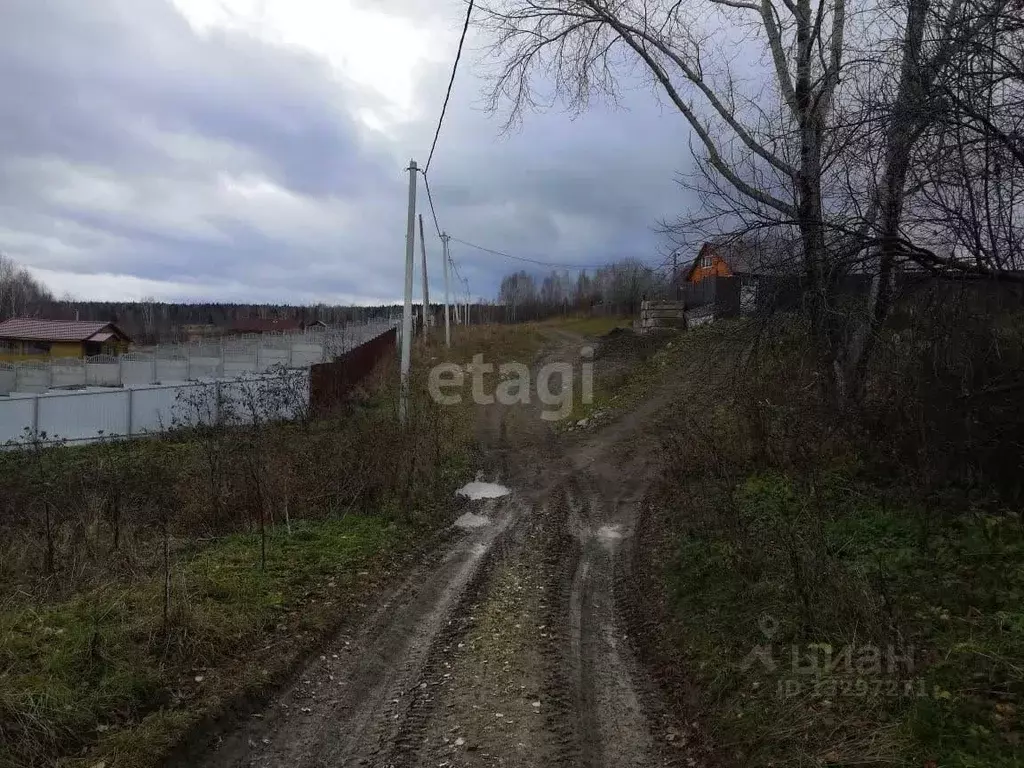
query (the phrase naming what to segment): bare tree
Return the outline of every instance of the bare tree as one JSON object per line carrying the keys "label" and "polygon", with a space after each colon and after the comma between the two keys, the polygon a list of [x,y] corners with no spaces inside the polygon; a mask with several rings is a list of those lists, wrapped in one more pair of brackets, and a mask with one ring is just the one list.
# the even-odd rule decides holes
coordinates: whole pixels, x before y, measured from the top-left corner
{"label": "bare tree", "polygon": [[53,295],[25,269],[17,265],[12,259],[0,253],[0,320],[27,313],[32,306],[44,301],[53,301]]}
{"label": "bare tree", "polygon": [[[502,63],[491,90],[492,108],[509,107],[512,122],[528,109],[548,106],[558,97],[579,111],[596,95],[617,96],[623,74],[641,71],[690,124],[697,163],[696,185],[706,209],[688,222],[736,231],[754,228],[794,229],[798,235],[803,294],[821,364],[829,370],[833,396],[842,405],[858,395],[873,345],[895,299],[895,272],[905,261],[945,270],[991,274],[999,271],[956,259],[924,235],[914,202],[923,194],[949,197],[947,187],[921,179],[924,147],[936,147],[936,126],[966,113],[951,95],[963,92],[963,62],[978,47],[996,50],[1006,70],[1020,60],[1006,43],[1012,24],[997,21],[1019,15],[1018,0],[898,0],[894,3],[831,0],[491,0],[479,23],[494,35],[494,50]],[[873,278],[865,302],[837,304],[837,293],[844,276],[852,272]],[[1004,121],[1000,128],[1003,155],[1020,150],[1018,128]],[[998,206],[1005,231],[1012,206],[1004,200]],[[978,193],[965,191],[966,198],[948,203],[970,208]],[[988,113],[973,106],[975,130]]]}
{"label": "bare tree", "polygon": [[[931,189],[940,196],[947,196],[945,179],[937,184],[925,180],[936,171],[935,158],[929,156],[928,147],[942,147],[942,125],[960,111],[951,95],[951,86],[957,93],[976,92],[977,83],[971,83],[963,64],[980,44],[999,35],[999,21],[1009,6],[1008,0],[907,0],[898,7],[900,13],[887,27],[893,29],[865,59],[865,64],[876,70],[892,72],[893,87],[872,88],[862,99],[859,115],[868,155],[877,147],[880,161],[862,194],[872,202],[858,228],[848,253],[866,253],[865,269],[873,278],[864,310],[837,359],[838,378],[848,390],[861,388],[871,351],[898,292],[895,277],[901,263],[915,263],[926,268],[979,273],[986,272],[957,259],[950,246],[950,233],[929,226],[916,199]],[[959,201],[968,209],[974,207],[971,194]],[[854,163],[862,152],[847,160]]]}
{"label": "bare tree", "polygon": [[[1015,276],[1024,270],[1024,240],[1021,236],[1024,210],[1024,20],[1022,3],[991,2],[979,12],[988,22],[982,34],[975,35],[935,87],[940,108],[933,130],[924,143],[921,162],[914,170],[914,182],[921,191],[914,202],[913,217],[949,244],[948,263],[963,271],[988,276]],[[945,267],[944,263],[927,262],[936,267]]]}
{"label": "bare tree", "polygon": [[[840,81],[847,21],[846,0],[823,0],[813,7],[811,0],[703,0],[687,3],[670,0],[497,0],[483,10],[480,24],[495,36],[495,52],[503,64],[492,85],[492,107],[509,106],[512,121],[520,118],[524,110],[545,104],[539,95],[546,81],[553,97],[563,97],[575,109],[584,109],[594,95],[617,96],[620,76],[626,71],[641,71],[688,122],[709,176],[747,221],[797,228],[802,246],[802,266],[811,320],[824,354],[828,352],[828,277],[822,181],[833,100]],[[743,63],[730,53],[739,46],[765,58],[772,74],[768,80],[744,91]]]}

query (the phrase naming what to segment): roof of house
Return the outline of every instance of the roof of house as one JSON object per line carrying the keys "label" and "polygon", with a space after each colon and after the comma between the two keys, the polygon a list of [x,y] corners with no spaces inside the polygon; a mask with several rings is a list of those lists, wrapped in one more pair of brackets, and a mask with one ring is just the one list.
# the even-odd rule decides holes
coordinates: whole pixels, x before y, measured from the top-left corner
{"label": "roof of house", "polygon": [[245,318],[233,322],[230,327],[231,332],[242,333],[255,333],[289,331],[298,331],[302,329],[299,320],[288,318]]}
{"label": "roof of house", "polygon": [[708,247],[724,261],[733,274],[759,274],[784,272],[790,262],[794,248],[783,239],[778,237],[751,238],[747,237],[728,237],[713,241],[705,242],[685,276],[687,280],[699,264],[700,257]]}
{"label": "roof of house", "polygon": [[0,339],[31,341],[65,342],[106,341],[113,337],[118,337],[130,342],[130,338],[113,323],[96,321],[64,321],[44,320],[33,318],[13,318],[0,323]]}

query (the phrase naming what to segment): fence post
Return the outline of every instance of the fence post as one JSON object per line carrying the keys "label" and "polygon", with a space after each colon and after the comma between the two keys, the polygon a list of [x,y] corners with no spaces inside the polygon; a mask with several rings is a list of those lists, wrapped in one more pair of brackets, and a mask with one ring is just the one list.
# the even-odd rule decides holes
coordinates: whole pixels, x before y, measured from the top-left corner
{"label": "fence post", "polygon": [[127,397],[126,398],[126,415],[127,437],[131,437],[133,433],[133,388],[126,388]]}
{"label": "fence post", "polygon": [[186,358],[186,380],[191,380],[191,347],[187,346],[185,354]]}
{"label": "fence post", "polygon": [[123,357],[120,355],[118,355],[118,386],[124,386],[123,375]]}
{"label": "fence post", "polygon": [[151,369],[151,383],[156,383],[158,379],[157,357],[155,353],[153,353],[151,358],[152,362]]}
{"label": "fence post", "polygon": [[38,427],[39,425],[39,400],[40,394],[35,392],[33,400],[32,421],[32,437],[34,440],[38,439],[39,431]]}

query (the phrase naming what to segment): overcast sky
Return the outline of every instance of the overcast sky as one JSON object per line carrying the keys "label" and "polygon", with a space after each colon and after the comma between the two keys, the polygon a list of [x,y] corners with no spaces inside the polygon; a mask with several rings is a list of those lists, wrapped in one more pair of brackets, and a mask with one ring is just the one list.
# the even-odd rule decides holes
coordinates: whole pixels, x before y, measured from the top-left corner
{"label": "overcast sky", "polygon": [[[393,301],[401,297],[408,160],[426,161],[466,7],[455,0],[3,0],[0,15],[0,250],[28,267],[58,295],[69,292],[78,298],[349,303]],[[657,220],[688,208],[689,201],[673,179],[691,164],[683,120],[642,88],[628,94],[621,109],[596,106],[575,121],[562,111],[528,116],[521,130],[503,137],[501,118],[483,111],[482,39],[471,37],[430,175],[441,224],[453,236],[502,251],[552,261],[588,264],[629,256],[658,264],[665,245],[652,229]],[[493,296],[500,276],[518,264],[455,244],[452,251],[476,296]],[[440,253],[420,186],[433,286],[440,290]]]}

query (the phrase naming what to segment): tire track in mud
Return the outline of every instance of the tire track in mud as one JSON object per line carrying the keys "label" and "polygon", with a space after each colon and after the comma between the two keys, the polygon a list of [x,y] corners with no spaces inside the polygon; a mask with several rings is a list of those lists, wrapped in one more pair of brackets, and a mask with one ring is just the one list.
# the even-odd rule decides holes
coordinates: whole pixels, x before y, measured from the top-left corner
{"label": "tire track in mud", "polygon": [[[571,634],[569,665],[574,677],[580,765],[613,768],[643,768],[667,764],[651,730],[644,699],[650,692],[641,682],[643,677],[634,659],[619,618],[616,600],[622,585],[619,579],[621,543],[632,534],[632,506],[592,491],[576,496],[570,491],[570,526],[577,540],[578,554],[569,597],[567,623]],[[591,477],[587,487],[598,487],[598,479]],[[582,483],[576,476],[571,485]]]}
{"label": "tire track in mud", "polygon": [[418,679],[418,685],[413,688],[408,706],[399,726],[386,760],[380,764],[397,768],[417,764],[417,755],[425,743],[429,725],[451,673],[445,672],[450,666],[452,651],[469,630],[475,606],[481,601],[496,568],[508,557],[518,533],[526,523],[524,514],[520,514],[512,525],[505,530],[489,552],[486,559],[468,585],[452,615],[434,639]]}
{"label": "tire track in mud", "polygon": [[416,714],[410,693],[416,689],[437,638],[443,633],[469,590],[482,581],[506,534],[518,523],[520,508],[513,496],[484,503],[482,510],[492,521],[458,539],[441,557],[423,570],[417,570],[381,607],[370,622],[351,640],[340,637],[303,671],[295,683],[271,704],[264,718],[242,725],[203,759],[190,765],[265,768],[316,768],[346,765],[387,766],[401,741],[400,735],[416,728]]}
{"label": "tire track in mud", "polygon": [[553,688],[548,683],[548,673],[565,666],[560,650],[569,637],[563,632],[562,598],[553,592],[553,586],[567,583],[560,558],[565,551],[551,545],[560,540],[553,526],[564,521],[565,516],[547,506],[533,506],[519,517],[519,524],[505,538],[491,565],[467,593],[457,616],[436,645],[419,690],[414,715],[409,718],[393,763],[397,766],[530,766],[566,764],[559,755],[569,754],[576,741],[573,733],[565,733],[560,741],[554,735],[560,724],[571,722],[572,701],[565,685]]}
{"label": "tire track in mud", "polygon": [[551,707],[545,722],[556,738],[557,750],[553,757],[557,764],[579,765],[583,759],[582,732],[580,725],[577,685],[578,674],[573,662],[572,648],[574,635],[569,619],[573,597],[573,578],[578,566],[581,550],[578,537],[574,531],[574,513],[571,508],[569,491],[562,486],[548,495],[555,536],[551,537],[545,560],[550,580],[548,589],[551,597],[547,605],[546,624],[552,628],[551,641],[544,650],[544,674]]}

